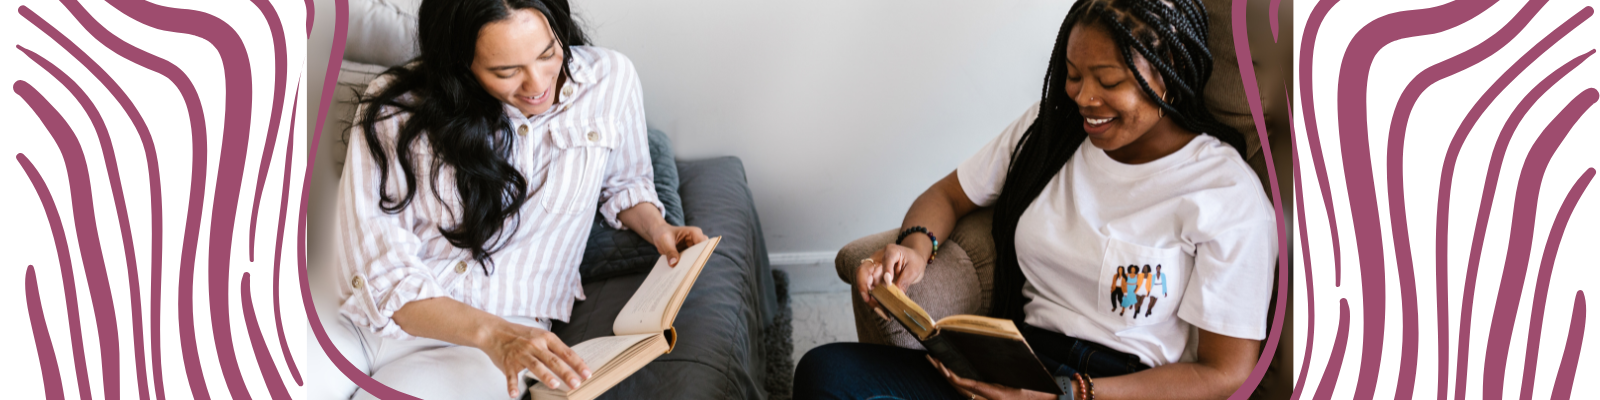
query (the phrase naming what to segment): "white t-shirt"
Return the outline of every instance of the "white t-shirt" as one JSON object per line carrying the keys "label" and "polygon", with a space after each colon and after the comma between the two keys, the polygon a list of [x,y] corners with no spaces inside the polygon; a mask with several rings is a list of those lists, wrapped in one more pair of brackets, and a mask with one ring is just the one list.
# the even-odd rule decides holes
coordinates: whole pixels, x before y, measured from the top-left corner
{"label": "white t-shirt", "polygon": [[[1015,243],[1019,265],[1026,278],[1022,294],[1031,300],[1024,308],[1027,323],[1135,355],[1152,367],[1179,361],[1191,326],[1226,336],[1257,340],[1264,338],[1277,246],[1274,212],[1253,171],[1232,147],[1209,135],[1200,135],[1172,154],[1144,164],[1133,165],[1117,162],[1087,140],[1024,212],[1018,224]],[[965,194],[978,206],[993,206],[1004,183],[1012,151],[1038,114],[1037,103],[1000,135],[959,166],[957,173]],[[1118,276],[1129,265],[1137,267],[1137,274]]]}

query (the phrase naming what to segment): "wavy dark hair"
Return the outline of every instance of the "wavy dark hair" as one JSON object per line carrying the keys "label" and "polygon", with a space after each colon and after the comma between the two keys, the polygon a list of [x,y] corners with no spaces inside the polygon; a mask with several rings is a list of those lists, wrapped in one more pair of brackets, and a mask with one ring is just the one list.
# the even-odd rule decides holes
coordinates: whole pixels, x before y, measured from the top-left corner
{"label": "wavy dark hair", "polygon": [[[1102,26],[1111,34],[1143,92],[1180,126],[1187,130],[1211,135],[1232,146],[1243,156],[1246,142],[1240,132],[1219,122],[1204,103],[1202,94],[1212,71],[1213,57],[1206,46],[1208,33],[1207,10],[1198,0],[1080,0],[1072,6],[1058,33],[1050,59],[1037,118],[1025,132],[1011,155],[1010,167],[996,202],[992,230],[997,252],[991,316],[1021,320],[1026,299],[1020,293],[1024,280],[1016,257],[1015,234],[1021,215],[1069,160],[1087,137],[1078,105],[1065,91],[1066,73],[1065,68],[1066,50],[1071,30],[1077,26]],[[1167,86],[1170,102],[1157,95],[1134,65],[1134,53],[1140,54],[1160,74]]]}
{"label": "wavy dark hair", "polygon": [[[383,73],[392,77],[383,90],[358,102],[366,107],[358,119],[368,149],[380,168],[379,194],[381,210],[396,214],[409,205],[416,196],[417,164],[413,146],[419,138],[425,138],[433,161],[427,168],[436,198],[441,192],[437,184],[442,165],[453,167],[455,188],[460,198],[460,221],[450,228],[440,227],[440,232],[453,246],[470,250],[473,258],[490,274],[491,257],[503,244],[491,244],[501,233],[514,231],[516,226],[506,227],[529,198],[528,180],[509,162],[514,136],[501,102],[485,91],[470,70],[480,29],[490,23],[507,19],[517,10],[533,10],[545,16],[564,54],[559,81],[564,84],[570,77],[571,46],[586,45],[590,42],[572,18],[567,0],[424,0],[420,6],[416,41],[419,55],[408,64],[391,68]],[[392,151],[382,144],[374,123],[401,114],[410,114],[400,126]],[[397,160],[406,185],[393,194],[388,187],[390,156]]]}

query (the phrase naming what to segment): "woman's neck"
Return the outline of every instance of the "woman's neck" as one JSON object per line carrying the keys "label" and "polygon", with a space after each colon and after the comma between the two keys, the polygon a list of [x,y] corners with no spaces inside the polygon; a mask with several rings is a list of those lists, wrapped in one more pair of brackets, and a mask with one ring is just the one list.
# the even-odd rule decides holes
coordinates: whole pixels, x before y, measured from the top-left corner
{"label": "woman's neck", "polygon": [[1150,162],[1174,153],[1186,145],[1199,134],[1183,128],[1172,122],[1170,118],[1164,118],[1138,139],[1118,149],[1105,152],[1108,156],[1119,163],[1136,165]]}

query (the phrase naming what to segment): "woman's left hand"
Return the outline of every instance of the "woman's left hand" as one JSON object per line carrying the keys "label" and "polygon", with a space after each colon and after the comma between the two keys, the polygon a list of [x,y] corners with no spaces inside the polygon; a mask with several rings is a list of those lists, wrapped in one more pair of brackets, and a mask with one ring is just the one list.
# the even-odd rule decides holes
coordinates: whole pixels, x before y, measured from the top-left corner
{"label": "woman's left hand", "polygon": [[674,226],[663,223],[651,232],[648,237],[655,246],[660,254],[668,258],[669,266],[676,266],[681,251],[700,243],[708,239],[699,227],[687,226]]}
{"label": "woman's left hand", "polygon": [[1005,399],[1024,399],[1055,400],[1057,396],[1046,393],[1014,388],[977,381],[960,377],[949,370],[935,358],[928,356],[927,358],[956,389],[974,399],[990,399],[994,400]]}

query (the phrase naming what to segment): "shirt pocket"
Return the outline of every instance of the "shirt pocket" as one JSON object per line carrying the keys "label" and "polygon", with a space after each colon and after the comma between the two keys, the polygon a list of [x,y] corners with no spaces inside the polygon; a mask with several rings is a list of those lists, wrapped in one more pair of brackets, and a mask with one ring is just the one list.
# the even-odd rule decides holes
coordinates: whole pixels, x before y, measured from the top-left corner
{"label": "shirt pocket", "polygon": [[1169,320],[1174,317],[1183,293],[1182,277],[1186,276],[1185,272],[1188,255],[1180,248],[1162,248],[1143,246],[1107,237],[1107,242],[1100,267],[1098,288],[1101,292],[1095,313],[1100,319],[1113,322],[1110,326],[1143,326]]}
{"label": "shirt pocket", "polygon": [[618,136],[613,124],[607,121],[591,120],[559,123],[552,122],[550,129],[551,143],[555,149],[555,157],[547,174],[544,186],[540,192],[542,206],[549,212],[559,214],[576,214],[598,205],[599,190],[605,177],[612,151],[616,148]]}

